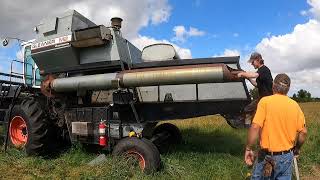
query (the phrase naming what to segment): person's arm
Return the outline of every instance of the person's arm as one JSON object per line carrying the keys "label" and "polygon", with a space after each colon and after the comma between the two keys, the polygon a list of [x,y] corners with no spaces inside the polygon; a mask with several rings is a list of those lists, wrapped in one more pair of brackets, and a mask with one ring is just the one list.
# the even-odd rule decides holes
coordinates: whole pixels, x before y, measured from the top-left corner
{"label": "person's arm", "polygon": [[253,165],[254,160],[255,158],[254,153],[252,148],[255,143],[256,145],[256,142],[259,136],[260,128],[261,130],[260,126],[254,123],[253,123],[250,128],[248,134],[246,147],[245,152],[245,163],[250,166]]}
{"label": "person's arm", "polygon": [[259,136],[260,128],[261,130],[260,126],[254,123],[253,122],[250,128],[249,128],[247,140],[246,149],[248,149],[252,150],[253,145],[255,145]]}
{"label": "person's arm", "polygon": [[296,144],[294,148],[294,154],[297,158],[299,156],[300,152],[300,150],[305,141],[307,134],[307,129],[304,127],[302,131],[299,132],[297,137]]}
{"label": "person's arm", "polygon": [[300,150],[305,141],[307,134],[307,129],[305,125],[305,118],[303,113],[300,107],[298,106],[299,115],[298,116],[297,131],[298,133],[296,141],[296,144],[294,148],[294,154],[297,158],[299,156],[300,152]]}
{"label": "person's arm", "polygon": [[257,85],[256,80],[255,80],[258,76],[259,78],[259,74],[255,72],[240,72],[239,74],[238,72],[238,77],[241,78],[241,77],[244,78],[248,79],[251,84],[256,87]]}
{"label": "person's arm", "polygon": [[256,72],[240,72],[239,74],[238,72],[238,77],[246,78],[247,79],[252,78],[256,78],[260,75]]}
{"label": "person's arm", "polygon": [[251,84],[255,87],[257,87],[257,83],[255,79],[251,78],[248,79]]}
{"label": "person's arm", "polygon": [[252,149],[253,145],[255,145],[257,140],[259,137],[260,131],[263,126],[266,116],[265,103],[264,98],[262,98],[259,103],[257,109],[257,110],[250,128],[248,132],[247,142],[246,146],[245,155],[245,163],[250,166],[253,164],[254,160],[254,153]]}

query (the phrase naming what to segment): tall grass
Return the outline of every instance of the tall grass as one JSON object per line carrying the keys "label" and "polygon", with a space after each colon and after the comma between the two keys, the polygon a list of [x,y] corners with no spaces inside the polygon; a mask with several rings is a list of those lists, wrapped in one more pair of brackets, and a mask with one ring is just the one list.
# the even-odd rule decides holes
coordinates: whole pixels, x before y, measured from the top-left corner
{"label": "tall grass", "polygon": [[[90,166],[86,164],[98,155],[86,153],[79,145],[72,148],[58,157],[50,159],[45,159],[38,157],[26,157],[22,152],[12,149],[5,153],[1,150],[0,153],[0,179],[246,179],[247,173],[252,170],[246,166],[243,161],[244,146],[246,138],[246,130],[236,130],[229,127],[223,118],[219,116],[208,116],[197,118],[184,120],[170,121],[178,126],[182,133],[184,140],[182,144],[170,149],[168,153],[161,156],[163,163],[163,167],[161,171],[151,175],[145,175],[137,169],[128,166],[126,160],[108,155],[107,160],[102,164],[95,166]],[[320,117],[320,103],[303,103],[301,105],[305,114],[308,128],[308,139],[303,147],[299,162],[300,171],[304,179],[320,179],[320,132],[319,134],[320,123],[318,117]]]}

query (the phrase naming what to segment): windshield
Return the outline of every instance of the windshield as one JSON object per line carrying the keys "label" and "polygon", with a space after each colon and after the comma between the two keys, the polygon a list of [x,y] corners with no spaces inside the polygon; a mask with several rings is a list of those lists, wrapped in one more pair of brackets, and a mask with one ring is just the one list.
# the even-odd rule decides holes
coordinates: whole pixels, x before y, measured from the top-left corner
{"label": "windshield", "polygon": [[25,62],[24,69],[24,73],[25,83],[30,86],[40,86],[41,82],[41,79],[40,72],[31,55],[31,45],[27,45],[29,46],[25,46],[24,61]]}

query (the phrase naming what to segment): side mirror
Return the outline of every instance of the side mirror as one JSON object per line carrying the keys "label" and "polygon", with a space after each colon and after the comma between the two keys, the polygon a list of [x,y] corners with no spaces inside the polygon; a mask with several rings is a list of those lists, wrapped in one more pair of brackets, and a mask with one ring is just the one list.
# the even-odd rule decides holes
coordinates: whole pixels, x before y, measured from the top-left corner
{"label": "side mirror", "polygon": [[4,46],[7,46],[9,43],[9,41],[6,37],[2,42],[3,47]]}

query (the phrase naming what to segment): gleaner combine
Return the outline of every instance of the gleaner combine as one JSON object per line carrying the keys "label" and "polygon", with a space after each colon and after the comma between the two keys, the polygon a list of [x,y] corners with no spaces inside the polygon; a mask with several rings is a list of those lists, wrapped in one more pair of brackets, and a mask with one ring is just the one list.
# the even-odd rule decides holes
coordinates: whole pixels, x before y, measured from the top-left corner
{"label": "gleaner combine", "polygon": [[241,70],[239,64],[239,57],[227,57],[188,59],[180,59],[173,47],[168,44],[156,44],[145,47],[142,52],[121,35],[121,18],[111,18],[111,27],[98,26],[77,12],[69,11],[62,16],[46,19],[34,28],[36,39],[22,44],[24,51],[23,73],[1,73],[0,76],[10,78],[0,80],[1,111],[0,118],[6,130],[6,142],[16,148],[23,148],[28,155],[39,155],[44,156],[56,151],[57,145],[62,142],[76,142],[89,145],[94,145],[98,148],[111,152],[115,155],[129,155],[138,160],[140,168],[146,172],[150,172],[158,169],[160,162],[159,150],[163,149],[169,144],[179,143],[182,138],[178,128],[174,124],[166,123],[157,126],[158,122],[163,120],[180,119],[216,114],[224,116],[229,124],[234,125],[233,118],[240,115],[244,106],[250,102],[250,98],[244,79],[237,79],[237,73]]}

